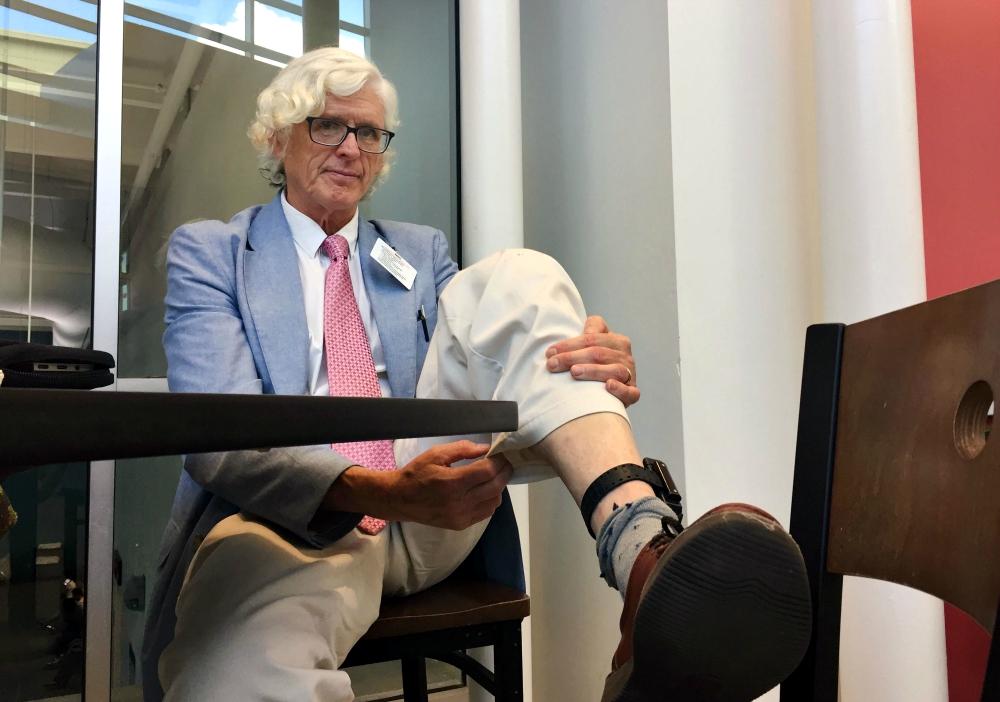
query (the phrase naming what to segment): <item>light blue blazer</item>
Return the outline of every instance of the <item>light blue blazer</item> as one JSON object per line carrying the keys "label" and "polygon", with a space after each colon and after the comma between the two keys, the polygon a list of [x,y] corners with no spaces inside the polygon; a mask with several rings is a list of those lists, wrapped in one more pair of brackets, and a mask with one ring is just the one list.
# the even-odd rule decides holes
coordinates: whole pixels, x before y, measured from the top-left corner
{"label": "light blue blazer", "polygon": [[[244,210],[228,222],[204,221],[182,226],[171,237],[167,259],[166,331],[163,340],[168,362],[168,388],[176,392],[307,394],[309,337],[294,243],[278,195],[269,204]],[[353,530],[362,517],[358,514],[318,512],[321,501],[332,483],[352,462],[325,445],[268,450],[186,455],[169,525],[163,537],[156,583],[151,598],[143,644],[143,682],[145,702],[158,702],[163,696],[156,671],[159,655],[173,637],[177,596],[198,542],[221,520],[242,510],[267,520],[293,538],[322,548]],[[442,232],[420,225],[361,219],[358,246],[365,284],[383,346],[389,384],[394,397],[412,397],[428,346],[417,312],[423,305],[429,332],[433,332],[437,317],[437,298],[457,270]],[[514,513],[507,497],[465,567],[475,575],[525,590]],[[410,291],[375,262],[369,255],[380,236],[418,271]]]}

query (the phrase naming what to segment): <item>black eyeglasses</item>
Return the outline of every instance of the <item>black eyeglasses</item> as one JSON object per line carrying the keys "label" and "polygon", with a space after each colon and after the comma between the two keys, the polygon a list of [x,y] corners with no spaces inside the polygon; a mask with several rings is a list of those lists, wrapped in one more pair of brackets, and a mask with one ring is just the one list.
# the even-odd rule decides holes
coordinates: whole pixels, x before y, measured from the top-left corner
{"label": "black eyeglasses", "polygon": [[318,144],[328,146],[340,146],[349,134],[354,133],[360,150],[368,153],[377,154],[384,153],[388,147],[391,139],[395,136],[394,132],[369,126],[350,127],[342,122],[333,119],[320,117],[308,117],[304,120],[308,123],[309,133],[311,140]]}

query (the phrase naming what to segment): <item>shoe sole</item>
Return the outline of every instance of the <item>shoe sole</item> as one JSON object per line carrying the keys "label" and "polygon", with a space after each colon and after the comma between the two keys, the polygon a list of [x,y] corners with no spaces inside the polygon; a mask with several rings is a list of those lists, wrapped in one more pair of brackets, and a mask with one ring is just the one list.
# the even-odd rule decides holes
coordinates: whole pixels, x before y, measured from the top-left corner
{"label": "shoe sole", "polygon": [[811,598],[805,567],[798,546],[782,528],[769,520],[742,512],[723,512],[701,519],[675,539],[651,574],[634,621],[632,659],[608,677],[603,702],[751,702],[783,681],[797,667],[808,647],[811,631]]}

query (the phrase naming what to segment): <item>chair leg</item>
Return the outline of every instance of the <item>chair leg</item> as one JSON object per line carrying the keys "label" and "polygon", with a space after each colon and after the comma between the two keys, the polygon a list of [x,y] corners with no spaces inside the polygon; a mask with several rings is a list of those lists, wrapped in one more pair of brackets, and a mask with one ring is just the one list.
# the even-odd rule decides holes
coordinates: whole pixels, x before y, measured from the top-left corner
{"label": "chair leg", "polygon": [[403,690],[403,702],[428,702],[428,698],[425,657],[413,657],[401,658]]}
{"label": "chair leg", "polygon": [[994,628],[994,635],[991,644],[983,686],[980,698],[982,702],[997,702],[1000,698],[1000,636],[1000,607],[998,607]]}
{"label": "chair leg", "polygon": [[521,635],[521,622],[517,620],[501,624],[498,639],[494,646],[495,679],[497,691],[495,698],[495,702],[523,702],[523,681]]}

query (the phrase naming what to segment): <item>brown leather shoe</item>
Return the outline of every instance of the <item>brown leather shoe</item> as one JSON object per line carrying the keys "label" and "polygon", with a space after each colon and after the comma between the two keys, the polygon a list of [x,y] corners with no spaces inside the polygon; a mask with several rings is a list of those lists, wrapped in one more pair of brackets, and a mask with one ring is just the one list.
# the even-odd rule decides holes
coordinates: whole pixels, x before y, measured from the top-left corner
{"label": "brown leather shoe", "polygon": [[804,562],[797,545],[775,519],[755,506],[730,504],[715,508],[684,530],[664,519],[664,531],[653,538],[639,554],[630,574],[621,621],[622,638],[606,682],[602,702],[750,702],[776,686],[794,670],[806,652],[811,632],[811,600]]}

